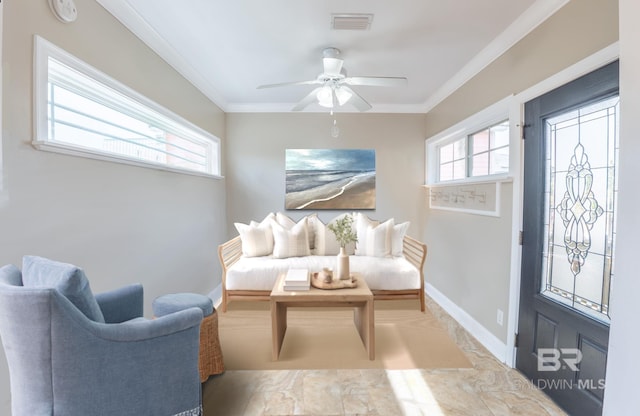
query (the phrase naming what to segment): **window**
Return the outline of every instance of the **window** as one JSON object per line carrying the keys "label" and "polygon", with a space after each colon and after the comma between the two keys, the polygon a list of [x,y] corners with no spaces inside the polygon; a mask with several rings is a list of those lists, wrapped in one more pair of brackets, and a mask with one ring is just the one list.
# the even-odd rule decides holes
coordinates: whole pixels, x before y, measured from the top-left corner
{"label": "window", "polygon": [[503,121],[468,135],[468,136],[438,145],[438,182],[457,180],[462,180],[469,177],[476,177],[507,173],[509,169],[509,121]]}
{"label": "window", "polygon": [[35,106],[36,118],[36,137],[33,144],[40,149],[163,169],[207,176],[220,176],[220,144],[219,139],[183,119],[51,44],[40,37],[36,37],[36,92]]}
{"label": "window", "polygon": [[470,163],[469,176],[473,177],[491,175],[505,173],[509,172],[509,125],[507,120],[469,136],[469,155]]}
{"label": "window", "polygon": [[509,96],[501,100],[452,126],[438,134],[427,139],[425,143],[426,160],[425,183],[426,187],[445,186],[459,183],[509,181],[512,175],[511,171],[510,160],[513,156],[510,151],[511,143],[516,143],[515,132],[512,127],[519,124],[519,116],[513,103],[513,96]]}
{"label": "window", "polygon": [[466,160],[465,153],[466,143],[465,139],[460,139],[450,143],[439,147],[439,179],[442,181],[458,179],[461,179],[465,177],[466,165]]}

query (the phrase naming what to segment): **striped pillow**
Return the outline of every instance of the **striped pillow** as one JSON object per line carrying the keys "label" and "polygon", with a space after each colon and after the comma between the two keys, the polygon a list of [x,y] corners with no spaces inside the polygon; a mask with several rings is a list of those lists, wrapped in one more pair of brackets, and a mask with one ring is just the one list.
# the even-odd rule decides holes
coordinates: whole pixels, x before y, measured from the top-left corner
{"label": "striped pillow", "polygon": [[279,224],[275,221],[272,221],[272,226],[274,241],[273,258],[286,258],[291,257],[306,256],[310,255],[308,231],[307,230],[307,219],[305,217],[289,229]]}
{"label": "striped pillow", "polygon": [[390,219],[379,225],[371,224],[367,224],[366,227],[358,225],[358,243],[356,253],[356,255],[379,257],[387,257],[392,255],[392,237],[394,226],[394,219]]}
{"label": "striped pillow", "polygon": [[[309,247],[312,251],[315,247],[315,222],[317,219],[317,214],[314,213],[307,216],[307,229],[309,240]],[[281,225],[287,229],[291,229],[296,223],[295,221],[286,215],[280,212],[276,212],[276,222]]]}

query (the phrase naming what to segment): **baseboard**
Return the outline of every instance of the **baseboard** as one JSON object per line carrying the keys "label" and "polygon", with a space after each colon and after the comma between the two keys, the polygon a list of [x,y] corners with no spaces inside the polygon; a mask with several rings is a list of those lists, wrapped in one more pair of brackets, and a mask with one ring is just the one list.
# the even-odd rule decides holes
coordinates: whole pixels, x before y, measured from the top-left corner
{"label": "baseboard", "polygon": [[505,363],[507,358],[507,345],[489,331],[472,317],[433,286],[425,282],[425,292],[468,332],[474,337],[501,362]]}
{"label": "baseboard", "polygon": [[219,285],[215,287],[213,291],[208,294],[210,295],[208,295],[213,301],[214,306],[216,309],[219,308],[222,302],[222,286],[220,283]]}

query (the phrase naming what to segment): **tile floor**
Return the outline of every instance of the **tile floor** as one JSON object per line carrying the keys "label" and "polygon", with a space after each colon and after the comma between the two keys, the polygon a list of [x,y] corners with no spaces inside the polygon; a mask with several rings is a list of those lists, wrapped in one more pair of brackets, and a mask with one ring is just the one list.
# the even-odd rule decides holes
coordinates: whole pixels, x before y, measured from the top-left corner
{"label": "tile floor", "polygon": [[432,300],[427,297],[427,305],[473,364],[474,368],[421,370],[299,370],[277,371],[228,371],[221,375],[212,377],[203,386],[204,416],[329,415],[358,415],[381,416],[419,415],[438,416],[506,416],[511,415],[528,416],[558,416],[566,414],[518,372],[499,362]]}

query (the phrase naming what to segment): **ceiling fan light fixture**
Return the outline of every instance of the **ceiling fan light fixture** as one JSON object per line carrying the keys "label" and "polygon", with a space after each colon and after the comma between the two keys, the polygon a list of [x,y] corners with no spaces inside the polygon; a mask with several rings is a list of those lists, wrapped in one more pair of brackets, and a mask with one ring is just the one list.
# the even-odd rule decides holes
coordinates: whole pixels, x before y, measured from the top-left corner
{"label": "ceiling fan light fixture", "polygon": [[335,93],[339,104],[341,106],[348,102],[351,99],[352,95],[351,93],[339,87],[335,89]]}

